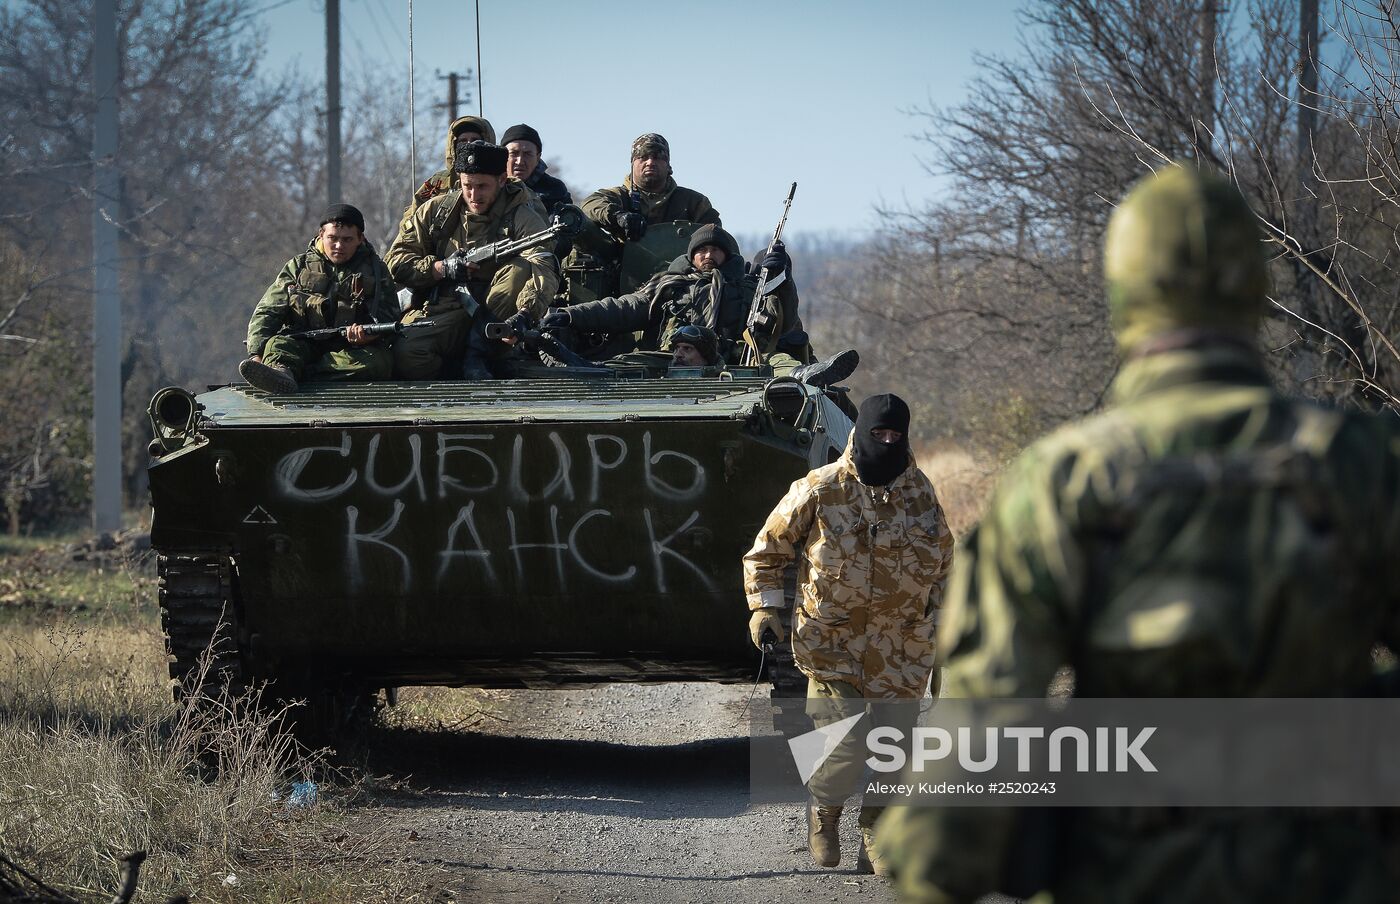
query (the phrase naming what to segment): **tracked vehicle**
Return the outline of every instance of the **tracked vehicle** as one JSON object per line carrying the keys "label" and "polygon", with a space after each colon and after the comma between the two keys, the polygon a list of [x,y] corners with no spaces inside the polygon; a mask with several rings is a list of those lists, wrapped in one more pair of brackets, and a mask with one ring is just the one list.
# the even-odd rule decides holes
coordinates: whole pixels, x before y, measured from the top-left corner
{"label": "tracked vehicle", "polygon": [[[280,696],[307,697],[319,718],[334,719],[370,701],[379,690],[415,685],[530,687],[692,680],[739,683],[753,680],[760,657],[748,641],[740,559],[773,506],[795,478],[838,457],[850,432],[849,406],[839,395],[757,369],[674,370],[662,378],[624,367],[603,373],[556,368],[525,378],[479,382],[309,384],[293,396],[270,395],[245,385],[228,385],[196,396],[176,387],[163,390],[152,401],[152,544],[159,554],[160,597],[173,677],[187,687],[203,650],[214,642],[214,671],[225,681],[273,680]],[[778,696],[800,695],[800,676],[781,649],[770,673]]]}

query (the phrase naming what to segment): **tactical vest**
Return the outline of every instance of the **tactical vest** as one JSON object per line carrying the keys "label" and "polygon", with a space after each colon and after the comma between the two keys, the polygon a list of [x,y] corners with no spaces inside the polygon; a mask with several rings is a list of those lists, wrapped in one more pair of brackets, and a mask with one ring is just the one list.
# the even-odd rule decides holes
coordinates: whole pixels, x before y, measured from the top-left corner
{"label": "tactical vest", "polygon": [[293,322],[292,331],[297,331],[372,322],[368,301],[368,293],[374,291],[376,282],[373,265],[374,258],[366,254],[343,265],[349,276],[337,281],[334,271],[319,252],[312,251],[303,256],[301,266],[296,272],[294,281],[288,288]]}

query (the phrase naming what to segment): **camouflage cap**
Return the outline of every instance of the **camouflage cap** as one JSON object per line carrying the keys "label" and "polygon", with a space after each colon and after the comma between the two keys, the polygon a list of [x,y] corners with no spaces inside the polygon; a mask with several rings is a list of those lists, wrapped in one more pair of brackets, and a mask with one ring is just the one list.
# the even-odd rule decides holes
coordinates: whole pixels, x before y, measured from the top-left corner
{"label": "camouflage cap", "polygon": [[669,160],[670,156],[669,144],[664,137],[656,133],[646,133],[635,139],[632,145],[631,158],[634,159],[658,153]]}
{"label": "camouflage cap", "polygon": [[1185,327],[1203,327],[1253,338],[1263,313],[1268,284],[1267,265],[1255,216],[1237,189],[1223,177],[1203,172],[1190,162],[1178,164],[1146,178],[1131,189],[1110,218],[1105,239],[1104,267],[1111,321],[1120,349],[1129,350],[1156,334]]}
{"label": "camouflage cap", "polygon": [[674,350],[675,344],[684,343],[694,346],[709,365],[717,362],[719,355],[717,334],[707,327],[694,324],[684,324],[671,331],[666,340],[664,348],[668,351]]}

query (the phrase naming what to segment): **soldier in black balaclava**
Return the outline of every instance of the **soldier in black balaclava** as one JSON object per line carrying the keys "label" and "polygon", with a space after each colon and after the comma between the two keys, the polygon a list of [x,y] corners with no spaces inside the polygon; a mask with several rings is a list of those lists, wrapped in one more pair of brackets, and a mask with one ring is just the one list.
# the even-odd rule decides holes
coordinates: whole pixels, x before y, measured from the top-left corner
{"label": "soldier in black balaclava", "polygon": [[[788,605],[787,574],[796,563],[799,579],[792,621],[792,657],[807,679],[806,712],[820,729],[862,712],[869,716],[860,731],[845,731],[808,778],[808,848],[815,864],[830,868],[842,862],[838,826],[845,802],[860,789],[866,766],[865,732],[876,727],[895,728],[907,738],[936,667],[935,623],[953,553],[953,539],[932,484],[909,453],[909,407],[895,395],[876,395],[862,402],[849,446],[840,458],[796,481],[766,520],[744,560],[750,639],[762,650],[767,635],[780,644],[785,638],[783,611]],[[862,837],[856,871],[883,873],[886,867],[872,848],[874,826],[886,807],[864,799],[858,822]],[[906,706],[874,706],[871,701],[902,701]]]}
{"label": "soldier in black balaclava", "polygon": [[868,397],[860,405],[853,435],[853,458],[860,482],[871,487],[885,487],[895,480],[911,462],[908,434],[910,414],[907,404],[894,394],[881,394]]}

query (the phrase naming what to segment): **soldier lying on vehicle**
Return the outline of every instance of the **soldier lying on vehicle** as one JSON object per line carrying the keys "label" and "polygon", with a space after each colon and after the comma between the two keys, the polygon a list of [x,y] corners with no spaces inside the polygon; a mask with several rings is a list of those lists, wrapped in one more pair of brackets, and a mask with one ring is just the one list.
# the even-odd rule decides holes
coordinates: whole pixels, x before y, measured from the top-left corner
{"label": "soldier lying on vehicle", "polygon": [[[704,326],[718,336],[718,361],[729,364],[740,364],[750,304],[758,289],[758,273],[765,268],[770,274],[788,272],[791,262],[781,242],[776,243],[758,268],[747,268],[734,237],[717,225],[707,225],[693,233],[686,255],[676,258],[666,272],[655,276],[635,293],[554,309],[540,323],[547,330],[570,328],[583,332],[643,333],[636,347],[645,352],[658,350],[661,338],[688,324]],[[806,362],[775,348],[764,359],[779,374],[793,374],[817,385],[830,385],[850,375],[859,359],[854,352],[843,353],[831,361],[803,367]],[[756,338],[761,348],[776,346],[776,337],[789,329],[800,330],[797,293],[791,277],[762,299],[762,311],[769,326],[768,334]]]}

